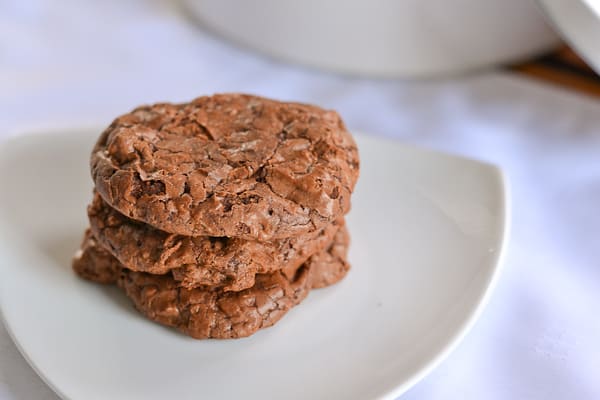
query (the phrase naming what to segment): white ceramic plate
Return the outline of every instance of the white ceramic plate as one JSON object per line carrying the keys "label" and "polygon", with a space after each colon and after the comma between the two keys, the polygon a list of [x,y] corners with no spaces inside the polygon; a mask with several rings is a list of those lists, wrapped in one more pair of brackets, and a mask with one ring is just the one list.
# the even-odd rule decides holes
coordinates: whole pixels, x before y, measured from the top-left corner
{"label": "white ceramic plate", "polygon": [[496,277],[507,233],[507,194],[502,174],[494,166],[358,135],[362,164],[361,176],[353,201],[353,209],[348,219],[353,241],[350,254],[353,269],[341,284],[311,293],[308,299],[274,326],[245,339],[220,341],[196,341],[141,318],[118,290],[79,280],[70,270],[70,261],[86,225],[85,207],[91,196],[88,156],[98,129],[16,137],[0,145],[0,305],[8,331],[30,364],[56,392],[68,399],[266,399],[354,399],[395,398],[431,370],[456,344],[472,324],[489,295]]}

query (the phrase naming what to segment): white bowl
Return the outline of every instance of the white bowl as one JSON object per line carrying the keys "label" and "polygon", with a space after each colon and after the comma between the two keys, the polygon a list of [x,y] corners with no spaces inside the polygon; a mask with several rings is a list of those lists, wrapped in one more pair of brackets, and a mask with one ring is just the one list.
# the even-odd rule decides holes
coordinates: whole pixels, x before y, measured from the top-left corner
{"label": "white bowl", "polygon": [[560,31],[562,35],[570,44],[586,61],[586,62],[600,74],[600,43],[598,39],[600,36],[600,0],[573,0],[569,1],[559,0],[539,0],[548,15]]}
{"label": "white bowl", "polygon": [[441,0],[435,1],[413,0],[305,0],[301,1],[281,0],[182,0],[189,12],[211,29],[233,40],[278,58],[307,65],[343,73],[387,77],[424,77],[457,73],[471,69],[523,59],[551,49],[558,40],[533,0]]}

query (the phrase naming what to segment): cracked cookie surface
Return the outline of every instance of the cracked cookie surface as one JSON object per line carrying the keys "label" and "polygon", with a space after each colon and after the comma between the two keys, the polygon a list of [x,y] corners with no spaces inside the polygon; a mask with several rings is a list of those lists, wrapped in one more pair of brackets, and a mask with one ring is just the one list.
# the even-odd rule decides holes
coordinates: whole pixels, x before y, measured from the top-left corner
{"label": "cracked cookie surface", "polygon": [[[328,249],[313,256],[299,268],[278,271],[267,274],[259,274],[253,287],[237,292],[225,292],[219,289],[209,288],[186,289],[179,287],[170,275],[155,275],[127,270],[95,241],[89,230],[82,245],[82,252],[74,259],[73,266],[76,272],[85,278],[110,283],[110,277],[114,278],[139,311],[148,318],[162,324],[173,327],[184,333],[197,339],[208,338],[236,338],[248,336],[260,329],[273,325],[290,309],[302,301],[311,289],[334,283],[343,278],[349,268],[346,258],[346,252],[348,245],[348,236],[345,229],[340,229]],[[102,273],[95,270],[101,267]]]}
{"label": "cracked cookie surface", "polygon": [[357,147],[337,113],[309,105],[279,102],[255,96],[236,94],[223,94],[197,98],[188,104],[158,104],[141,107],[116,119],[101,135],[92,153],[91,162],[92,174],[96,188],[106,202],[128,217],[141,221],[168,232],[191,236],[223,236],[265,241],[319,231],[350,209],[350,196],[358,177],[359,163]]}
{"label": "cracked cookie surface", "polygon": [[180,285],[189,288],[208,285],[222,287],[226,290],[239,291],[254,285],[255,274],[271,272],[282,268],[295,269],[312,255],[320,252],[328,246],[336,233],[344,224],[343,219],[337,220],[320,231],[267,242],[261,242],[235,238],[198,236],[194,237],[172,234],[154,228],[147,224],[127,218],[106,204],[96,192],[88,210],[90,226],[96,240],[127,268],[135,271],[162,274],[170,272]]}

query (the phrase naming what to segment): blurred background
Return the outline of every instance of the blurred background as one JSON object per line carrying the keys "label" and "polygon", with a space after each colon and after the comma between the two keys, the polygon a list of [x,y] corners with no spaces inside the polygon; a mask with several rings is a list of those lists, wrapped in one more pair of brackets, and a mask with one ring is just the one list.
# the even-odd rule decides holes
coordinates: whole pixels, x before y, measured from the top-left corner
{"label": "blurred background", "polygon": [[[388,137],[495,163],[506,172],[512,185],[513,231],[504,274],[488,307],[468,337],[441,367],[402,397],[408,399],[458,398],[463,399],[600,399],[600,344],[600,322],[596,316],[600,300],[600,218],[597,210],[600,199],[600,80],[592,67],[600,65],[600,33],[594,0],[322,0],[287,1],[265,0],[59,0],[0,0],[0,140],[11,135],[79,126],[107,126],[113,118],[140,104],[162,101],[180,102],[215,92],[247,92],[280,99],[314,103],[338,110],[352,131]],[[4,329],[0,326],[0,399],[57,399],[20,356]]]}
{"label": "blurred background", "polygon": [[[562,50],[561,40],[537,4],[530,0],[486,1],[462,0],[424,2],[416,0],[345,1],[337,0],[296,2],[269,0],[240,1],[179,0],[82,1],[5,0],[0,3],[1,127],[3,131],[63,122],[106,123],[113,117],[139,104],[161,100],[183,101],[205,93],[220,91],[246,91],[276,97],[313,102],[339,109],[353,128],[388,134],[401,134],[398,125],[388,127],[386,121],[353,112],[360,99],[376,108],[387,107],[417,108],[427,94],[458,82],[472,86],[487,85],[486,74],[493,74],[495,79],[515,78],[522,75],[538,77],[592,94],[598,94],[597,78],[568,50]],[[393,104],[403,99],[378,99],[382,89],[391,96],[400,96],[393,86],[400,86],[409,99],[411,90],[418,91],[407,104]],[[365,101],[372,94],[380,104]],[[526,63],[512,69],[505,66]]]}

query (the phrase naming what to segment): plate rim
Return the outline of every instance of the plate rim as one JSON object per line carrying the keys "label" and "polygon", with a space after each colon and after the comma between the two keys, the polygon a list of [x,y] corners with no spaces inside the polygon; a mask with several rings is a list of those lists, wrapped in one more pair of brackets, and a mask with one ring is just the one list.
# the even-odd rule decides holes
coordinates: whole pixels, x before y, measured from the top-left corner
{"label": "plate rim", "polygon": [[496,165],[466,158],[458,157],[468,160],[478,162],[493,169],[498,176],[499,181],[502,194],[502,209],[503,213],[502,224],[502,233],[499,245],[499,251],[497,251],[492,270],[483,293],[479,298],[477,304],[471,313],[463,322],[460,327],[453,336],[450,336],[445,347],[439,352],[422,368],[418,371],[410,378],[393,390],[387,393],[382,399],[387,400],[394,400],[406,392],[435,370],[438,366],[442,364],[454,350],[458,347],[473,328],[482,315],[492,296],[500,279],[501,272],[504,268],[505,261],[510,235],[512,220],[512,208],[510,183],[505,173]]}

